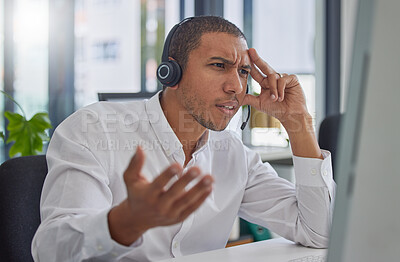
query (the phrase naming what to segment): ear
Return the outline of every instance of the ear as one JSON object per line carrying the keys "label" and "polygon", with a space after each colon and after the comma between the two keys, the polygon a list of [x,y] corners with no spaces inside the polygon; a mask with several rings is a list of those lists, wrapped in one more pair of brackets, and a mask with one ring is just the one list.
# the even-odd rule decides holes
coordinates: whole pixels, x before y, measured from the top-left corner
{"label": "ear", "polygon": [[183,75],[183,71],[180,65],[173,57],[169,57],[169,60],[172,60],[176,62],[177,64],[178,66],[179,64],[180,78],[179,82],[175,85],[171,87],[170,88],[174,90],[178,89],[179,88],[179,84],[181,80]]}
{"label": "ear", "polygon": [[179,83],[173,86],[169,87],[166,88],[168,88],[174,90],[178,89],[179,85]]}
{"label": "ear", "polygon": [[179,64],[180,73],[181,77],[180,75],[179,81],[176,85],[168,87],[171,88],[173,90],[174,90],[178,89],[179,85],[180,81],[181,83],[182,75],[183,72],[182,71],[181,65],[177,62],[175,58],[171,57],[168,57],[169,60],[175,61],[178,66]]}
{"label": "ear", "polygon": [[169,60],[172,61],[176,62],[176,64],[179,68],[180,69],[176,71],[179,71],[180,77],[179,76],[179,81],[176,85],[169,87],[169,88],[173,90],[177,90],[179,88],[179,84],[181,80],[182,76],[182,72],[183,73],[179,63],[173,58],[171,57],[169,57]]}
{"label": "ear", "polygon": [[171,77],[169,81],[168,86],[173,87],[177,86],[179,83],[182,77],[182,71],[181,67],[178,62],[174,59],[170,57],[168,58],[170,59],[168,63],[170,67],[171,73]]}

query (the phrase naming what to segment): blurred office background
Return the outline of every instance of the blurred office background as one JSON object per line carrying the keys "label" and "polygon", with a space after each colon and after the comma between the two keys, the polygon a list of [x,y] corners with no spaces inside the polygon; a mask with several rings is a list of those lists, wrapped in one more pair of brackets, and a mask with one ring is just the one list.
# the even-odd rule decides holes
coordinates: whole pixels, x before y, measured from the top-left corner
{"label": "blurred office background", "polygon": [[[278,72],[297,74],[303,86],[310,112],[314,118],[316,127],[326,115],[340,112],[340,23],[340,1],[300,0],[35,0],[0,0],[0,89],[10,94],[20,103],[27,113],[28,118],[38,111],[48,111],[54,127],[77,109],[97,101],[97,92],[133,92],[138,93],[153,92],[162,88],[156,81],[156,69],[160,59],[165,36],[174,25],[185,17],[207,14],[222,16],[231,21],[244,31],[250,47],[255,47],[264,59],[270,63]],[[260,129],[252,135],[259,136],[253,143],[262,145],[264,141],[271,141],[263,145],[287,146],[283,144],[274,144],[276,136],[283,136],[281,132],[267,132],[269,129]],[[1,97],[0,102],[1,111],[19,111],[10,101]],[[0,161],[6,160],[4,145],[1,146]],[[0,131],[5,129],[4,117],[0,117]],[[257,84],[252,83],[252,88],[255,93],[259,88]]]}

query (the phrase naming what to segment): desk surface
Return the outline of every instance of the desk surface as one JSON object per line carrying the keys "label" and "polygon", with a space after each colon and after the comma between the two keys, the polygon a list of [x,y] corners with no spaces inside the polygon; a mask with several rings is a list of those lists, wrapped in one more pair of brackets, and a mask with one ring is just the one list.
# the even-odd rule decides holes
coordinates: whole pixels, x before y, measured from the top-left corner
{"label": "desk surface", "polygon": [[282,147],[262,146],[252,146],[251,149],[257,152],[260,156],[263,162],[278,160],[287,159],[291,159],[292,157],[292,152],[290,147]]}
{"label": "desk surface", "polygon": [[165,262],[181,262],[185,261],[196,262],[221,262],[219,261],[238,262],[248,261],[255,262],[261,261],[278,262],[286,262],[290,260],[312,255],[315,256],[326,255],[327,249],[316,249],[304,247],[282,238],[278,238],[276,239],[268,240],[222,249],[186,256],[162,261]]}

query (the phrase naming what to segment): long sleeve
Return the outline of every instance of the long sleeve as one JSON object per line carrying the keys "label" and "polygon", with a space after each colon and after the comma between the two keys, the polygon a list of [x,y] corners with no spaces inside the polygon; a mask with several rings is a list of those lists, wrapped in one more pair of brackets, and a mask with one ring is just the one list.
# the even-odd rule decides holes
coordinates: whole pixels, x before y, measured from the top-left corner
{"label": "long sleeve", "polygon": [[[42,193],[41,204],[41,216],[42,222],[34,238],[32,245],[32,252],[35,261],[83,261],[95,258],[99,261],[115,261],[118,256],[131,250],[131,248],[122,246],[111,239],[108,228],[107,215],[113,203],[113,196],[109,186],[110,181],[107,175],[109,167],[109,157],[111,153],[104,150],[98,150],[95,155],[85,144],[93,144],[93,139],[106,140],[104,132],[93,132],[101,128],[94,125],[85,130],[85,126],[81,125],[84,113],[74,115],[58,127],[51,141],[47,155],[49,172],[46,178]],[[89,111],[87,114],[92,115]]]}
{"label": "long sleeve", "polygon": [[259,157],[250,151],[247,151],[248,155],[250,170],[245,192],[239,212],[240,216],[249,221],[261,225],[286,238],[306,246],[323,248],[327,247],[332,215],[333,202],[335,191],[335,183],[332,178],[332,171],[330,153],[326,151],[323,151],[324,160],[298,157],[293,156],[296,184],[295,186],[288,181],[279,177],[271,166],[267,163],[262,163]]}

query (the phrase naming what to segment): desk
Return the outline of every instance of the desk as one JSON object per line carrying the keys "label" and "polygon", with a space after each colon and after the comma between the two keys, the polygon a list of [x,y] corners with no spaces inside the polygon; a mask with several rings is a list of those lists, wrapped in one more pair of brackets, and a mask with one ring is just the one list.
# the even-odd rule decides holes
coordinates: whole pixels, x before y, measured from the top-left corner
{"label": "desk", "polygon": [[249,148],[253,150],[259,154],[263,162],[269,162],[281,160],[290,160],[291,162],[292,156],[292,152],[290,147],[282,147],[262,146],[249,146]]}
{"label": "desk", "polygon": [[261,241],[243,245],[196,254],[167,260],[163,260],[163,262],[181,262],[185,261],[196,262],[219,262],[223,261],[232,262],[241,262],[245,261],[254,262],[262,261],[275,262],[286,262],[290,260],[312,255],[315,256],[322,255],[326,255],[327,249],[318,249],[308,248],[298,245],[297,245],[290,241],[282,238],[277,238],[275,239]]}

